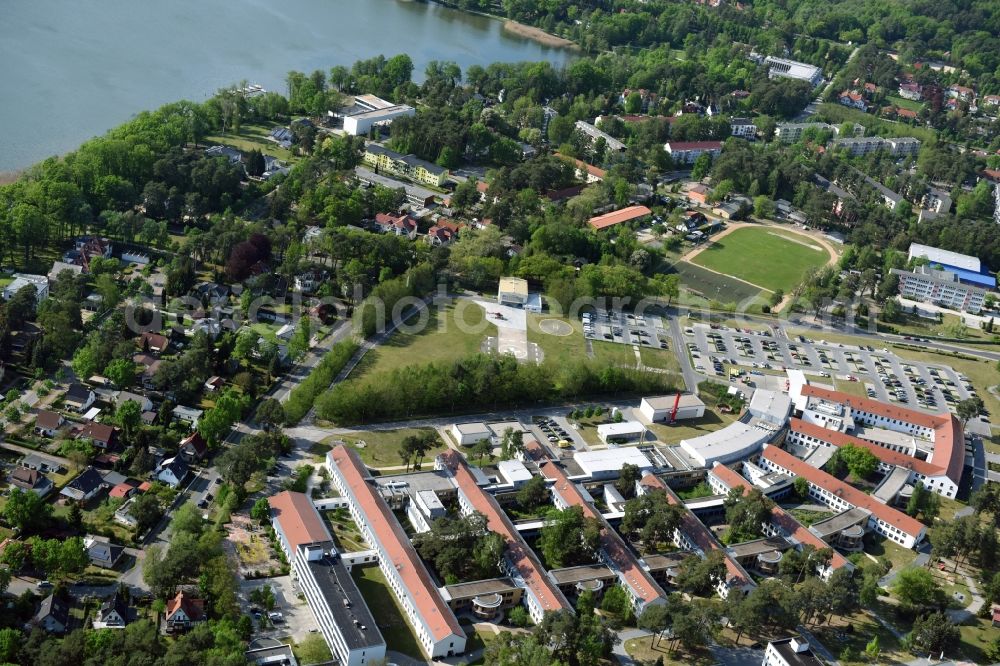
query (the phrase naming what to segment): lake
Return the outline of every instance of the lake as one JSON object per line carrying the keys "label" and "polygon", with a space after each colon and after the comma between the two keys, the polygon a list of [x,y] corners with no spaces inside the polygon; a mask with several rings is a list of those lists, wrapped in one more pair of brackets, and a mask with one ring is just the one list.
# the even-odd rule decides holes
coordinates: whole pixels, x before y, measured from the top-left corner
{"label": "lake", "polygon": [[501,21],[428,3],[396,0],[118,0],[4,0],[0,28],[0,87],[4,92],[0,112],[0,172],[22,168],[47,157],[64,153],[138,113],[178,99],[204,100],[220,88],[244,79],[282,93],[288,70],[313,71],[382,54],[409,53],[415,64],[414,79],[421,79],[427,61],[454,61],[463,67],[500,61],[548,60],[562,65],[572,52],[547,46],[505,31]]}

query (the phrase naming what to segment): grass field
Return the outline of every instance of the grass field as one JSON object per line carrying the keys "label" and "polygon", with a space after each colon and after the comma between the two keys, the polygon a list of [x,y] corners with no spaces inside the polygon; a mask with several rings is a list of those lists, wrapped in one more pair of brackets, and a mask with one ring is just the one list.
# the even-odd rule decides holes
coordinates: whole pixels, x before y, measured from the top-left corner
{"label": "grass field", "polygon": [[[351,375],[352,379],[392,370],[405,365],[454,359],[480,352],[485,337],[498,335],[496,325],[486,321],[482,307],[469,300],[450,301],[441,307],[430,307],[428,320],[422,331],[413,333],[398,331],[382,344],[369,351]],[[414,326],[418,319],[415,315],[407,323]]]}
{"label": "grass field", "polygon": [[[355,435],[333,435],[322,443],[332,445],[338,440],[357,450],[363,461],[368,465],[376,468],[397,466],[405,464],[400,456],[400,452],[403,439],[410,435],[424,434],[433,431],[427,428],[409,428],[405,429],[359,432]],[[438,454],[446,450],[446,446],[438,438],[438,446],[425,453],[424,462],[431,460]]]}
{"label": "grass field", "polygon": [[910,110],[916,112],[920,112],[923,106],[922,103],[914,100],[910,100],[897,96],[890,96],[892,95],[886,97],[887,100],[897,107]]}
{"label": "grass field", "polygon": [[385,640],[388,649],[401,652],[421,662],[425,659],[414,633],[392,593],[384,576],[378,566],[355,566],[352,571],[352,575],[376,622]]}
{"label": "grass field", "polygon": [[707,300],[722,303],[739,303],[760,296],[761,290],[752,285],[740,280],[708,271],[697,265],[686,261],[681,261],[674,264],[671,270],[680,276],[683,287],[687,290]]}
{"label": "grass field", "polygon": [[789,291],[799,282],[808,269],[824,265],[829,258],[825,249],[803,237],[795,236],[768,228],[748,228],[737,229],[699,254],[692,260],[694,264],[735,277],[771,291],[781,290]]}
{"label": "grass field", "polygon": [[690,653],[678,647],[675,651],[670,651],[675,642],[667,639],[661,639],[657,641],[651,636],[626,640],[624,647],[626,653],[638,663],[643,664],[661,663],[665,666],[701,666],[715,663],[711,653],[706,649],[694,653]]}
{"label": "grass field", "polygon": [[269,134],[276,125],[267,126],[258,124],[247,124],[241,126],[239,133],[230,133],[222,135],[214,135],[205,137],[204,142],[210,144],[220,144],[232,146],[242,151],[257,149],[263,153],[271,155],[285,162],[292,161],[294,157],[291,151],[283,148],[268,139]]}
{"label": "grass field", "polygon": [[711,407],[706,407],[704,417],[697,419],[679,421],[674,425],[668,425],[657,423],[651,424],[650,428],[656,435],[659,440],[668,444],[679,444],[681,440],[701,436],[718,430],[733,422],[738,415],[732,414],[723,414]]}

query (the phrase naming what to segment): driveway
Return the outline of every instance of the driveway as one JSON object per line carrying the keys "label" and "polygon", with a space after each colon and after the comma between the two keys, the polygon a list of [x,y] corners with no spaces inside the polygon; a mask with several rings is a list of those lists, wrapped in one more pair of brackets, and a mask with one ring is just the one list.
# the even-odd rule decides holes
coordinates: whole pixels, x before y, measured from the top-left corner
{"label": "driveway", "polygon": [[290,576],[280,576],[276,577],[241,581],[239,595],[240,606],[243,613],[249,615],[251,606],[249,595],[252,590],[271,585],[275,598],[274,611],[282,613],[282,621],[255,633],[254,638],[268,637],[272,639],[291,635],[296,643],[305,640],[313,630],[318,630],[318,623],[306,601],[299,599],[297,589]]}

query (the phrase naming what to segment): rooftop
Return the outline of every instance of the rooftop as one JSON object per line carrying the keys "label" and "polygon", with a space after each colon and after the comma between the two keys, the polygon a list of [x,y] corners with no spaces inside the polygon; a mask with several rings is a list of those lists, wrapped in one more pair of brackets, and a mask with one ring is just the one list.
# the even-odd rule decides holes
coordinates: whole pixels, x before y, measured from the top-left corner
{"label": "rooftop", "polygon": [[390,509],[371,483],[371,476],[355,451],[343,445],[338,445],[328,453],[328,458],[337,468],[354,495],[358,507],[364,514],[374,536],[381,546],[384,555],[399,574],[404,590],[433,640],[438,641],[450,635],[465,636],[452,610],[446,605],[410,541]]}
{"label": "rooftop", "polygon": [[[322,559],[309,561],[308,566],[326,603],[330,610],[334,620],[350,651],[383,645],[385,642],[370,611],[353,578],[339,558],[323,557]],[[345,605],[345,599],[350,606]]]}
{"label": "rooftop", "polygon": [[300,545],[328,541],[333,541],[330,533],[309,497],[305,494],[291,491],[284,491],[273,496],[268,501],[273,515],[278,522],[292,550],[296,550]]}
{"label": "rooftop", "polygon": [[[653,409],[672,409],[676,399],[676,395],[664,395],[662,396],[647,397],[643,398]],[[697,395],[685,393],[680,395],[680,400],[678,404],[678,408],[704,406],[703,402]]]}
{"label": "rooftop", "polygon": [[821,470],[816,469],[781,449],[773,446],[765,446],[763,453],[764,458],[795,475],[805,478],[809,483],[819,487],[836,496],[853,506],[865,509],[886,523],[914,538],[920,537],[925,531],[924,525],[915,519],[897,510],[882,503],[863,492],[846,483],[841,481]]}
{"label": "rooftop", "polygon": [[528,283],[526,279],[515,277],[501,277],[499,284],[499,292],[507,292],[527,297],[528,293]]}
{"label": "rooftop", "polygon": [[590,218],[589,223],[591,227],[598,230],[651,215],[652,211],[648,207],[641,205],[637,205],[628,207]]}

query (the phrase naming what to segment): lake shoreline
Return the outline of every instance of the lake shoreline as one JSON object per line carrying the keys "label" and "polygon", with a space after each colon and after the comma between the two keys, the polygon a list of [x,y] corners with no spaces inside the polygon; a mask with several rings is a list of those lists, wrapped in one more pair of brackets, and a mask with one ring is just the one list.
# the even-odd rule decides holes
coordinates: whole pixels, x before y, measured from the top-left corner
{"label": "lake shoreline", "polygon": [[430,0],[436,4],[467,13],[502,21],[504,30],[512,34],[531,40],[548,47],[580,51],[580,47],[577,43],[571,40],[545,31],[539,28],[518,22],[496,14],[463,8],[446,0]]}

